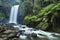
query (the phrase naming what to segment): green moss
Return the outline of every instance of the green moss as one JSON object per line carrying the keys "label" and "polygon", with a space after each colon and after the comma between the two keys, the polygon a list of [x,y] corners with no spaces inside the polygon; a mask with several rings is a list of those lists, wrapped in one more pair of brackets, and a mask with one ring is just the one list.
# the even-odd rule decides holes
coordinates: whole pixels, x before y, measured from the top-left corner
{"label": "green moss", "polygon": [[[35,24],[38,23],[37,25],[34,27],[38,29],[46,30],[48,27],[50,27],[50,22],[53,25],[53,20],[54,20],[54,17],[58,16],[59,15],[58,13],[57,10],[60,10],[60,3],[56,3],[56,4],[51,4],[43,8],[43,9],[40,10],[37,15],[34,15],[32,16],[32,15],[29,15],[25,17],[24,21],[25,21],[25,23],[27,23],[27,24],[31,24],[31,25],[29,25],[30,26],[33,25],[32,22],[36,22],[36,23],[34,23]],[[31,22],[31,23],[30,23]],[[39,22],[39,23],[38,23]]]}
{"label": "green moss", "polygon": [[46,22],[40,22],[42,23],[38,24],[36,28],[39,29],[46,30],[47,26],[48,28],[48,23]]}
{"label": "green moss", "polygon": [[6,18],[5,17],[3,13],[0,13],[0,18],[2,19]]}
{"label": "green moss", "polygon": [[60,8],[60,3],[56,3],[58,4],[51,4],[45,7],[39,11],[38,15],[35,16],[39,17],[43,15],[47,15],[52,12],[55,12],[53,11],[59,8]]}
{"label": "green moss", "polygon": [[39,12],[37,16],[38,16],[38,17],[48,13],[49,10],[50,12],[50,9],[56,4],[51,4],[41,10]]}

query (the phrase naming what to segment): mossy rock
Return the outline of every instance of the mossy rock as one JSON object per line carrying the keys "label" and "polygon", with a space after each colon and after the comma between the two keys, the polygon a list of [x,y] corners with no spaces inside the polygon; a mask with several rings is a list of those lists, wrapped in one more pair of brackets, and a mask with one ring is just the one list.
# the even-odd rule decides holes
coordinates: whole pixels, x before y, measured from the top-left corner
{"label": "mossy rock", "polygon": [[[45,30],[49,27],[53,27],[49,25],[51,22],[52,26],[53,24],[54,17],[59,15],[60,17],[59,13],[58,15],[56,11],[59,10],[60,10],[60,3],[55,3],[57,4],[51,4],[45,7],[39,11],[37,15],[27,16],[27,19],[25,16],[26,20],[25,18],[25,23],[30,24],[32,25],[35,26],[35,27],[35,28]],[[34,25],[32,23],[33,22],[36,22]],[[40,22],[36,25],[38,26],[36,26],[35,25],[37,23],[38,22]],[[51,14],[51,15],[50,16],[50,14]],[[37,20],[38,20],[38,21],[37,21]]]}
{"label": "mossy rock", "polygon": [[39,29],[46,30],[47,26],[48,28],[48,23],[44,22],[40,22],[42,23],[38,24],[36,28]]}

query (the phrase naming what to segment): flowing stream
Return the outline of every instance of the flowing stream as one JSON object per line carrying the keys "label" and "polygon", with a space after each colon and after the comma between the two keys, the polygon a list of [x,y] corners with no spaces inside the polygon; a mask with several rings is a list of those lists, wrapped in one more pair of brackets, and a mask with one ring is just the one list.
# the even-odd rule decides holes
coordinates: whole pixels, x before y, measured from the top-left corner
{"label": "flowing stream", "polygon": [[[26,40],[27,39],[27,35],[31,34],[29,35],[31,36],[28,36],[32,39],[30,40],[34,40],[32,36],[31,35],[33,33],[37,34],[37,37],[42,38],[47,38],[49,40],[60,40],[60,34],[56,33],[47,32],[40,30],[35,30],[34,28],[30,28],[25,25],[14,25],[14,28],[18,28],[18,29],[23,31],[23,30],[25,31],[21,34],[20,34],[19,38],[21,39],[19,40]],[[9,23],[13,23],[17,24],[17,17],[19,5],[14,5],[16,6],[12,6],[11,11]],[[19,35],[19,34],[20,33],[16,34]]]}

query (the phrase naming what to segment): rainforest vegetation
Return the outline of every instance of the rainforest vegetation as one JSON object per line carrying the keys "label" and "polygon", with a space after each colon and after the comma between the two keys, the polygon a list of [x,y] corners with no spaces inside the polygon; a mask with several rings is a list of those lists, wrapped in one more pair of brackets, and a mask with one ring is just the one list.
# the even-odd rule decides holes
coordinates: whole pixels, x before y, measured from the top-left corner
{"label": "rainforest vegetation", "polygon": [[36,29],[40,29],[46,31],[55,32],[60,33],[60,0],[0,0],[0,23],[7,23],[9,21],[10,11],[11,10],[11,6],[19,4],[17,5],[20,5],[18,15],[18,23],[26,25],[30,27],[32,27]]}

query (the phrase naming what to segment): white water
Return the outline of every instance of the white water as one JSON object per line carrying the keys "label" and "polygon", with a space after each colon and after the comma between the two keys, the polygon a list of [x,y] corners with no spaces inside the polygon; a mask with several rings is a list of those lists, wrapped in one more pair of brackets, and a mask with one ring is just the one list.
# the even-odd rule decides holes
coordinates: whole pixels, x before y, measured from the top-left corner
{"label": "white water", "polygon": [[12,6],[10,16],[9,23],[13,23],[17,24],[17,17],[19,5],[14,5],[16,6]]}
{"label": "white water", "polygon": [[[25,25],[21,25],[20,27],[18,26],[13,26],[19,28],[19,30],[23,30],[21,31],[25,30],[26,31],[22,34],[27,34],[28,35],[33,33],[37,34],[37,37],[41,38],[45,38],[49,40],[60,40],[59,36],[60,38],[60,34],[56,33],[47,32],[40,30],[35,30],[32,28],[30,28]],[[21,40],[22,39],[26,39],[26,36],[22,35],[20,35]],[[32,38],[31,36],[31,40],[35,40]],[[42,35],[39,35],[40,34]]]}
{"label": "white water", "polygon": [[20,35],[19,39],[20,37],[20,40],[27,40],[27,36],[23,35]]}
{"label": "white water", "polygon": [[[46,32],[41,30],[36,30],[34,31],[34,29],[33,28],[30,28],[25,25],[20,25],[20,26],[19,25],[15,25],[14,28],[19,28],[19,30],[25,30],[24,34],[27,34],[28,35],[28,34],[31,34],[34,33],[37,34],[38,37],[40,37],[40,38],[46,38],[50,40],[60,40],[58,37],[58,36],[60,36],[60,34],[57,34],[57,33],[50,33],[50,32]],[[9,20],[9,23],[14,23],[17,24],[17,13],[18,13],[18,7],[19,7],[19,5],[12,6],[12,8],[11,8],[10,20]],[[21,40],[26,40],[27,36],[24,35],[20,35],[20,38]],[[31,37],[31,40],[33,40],[33,38]],[[39,34],[41,34],[40,36]],[[51,34],[54,34],[54,35]],[[54,36],[55,35],[55,36]]]}

